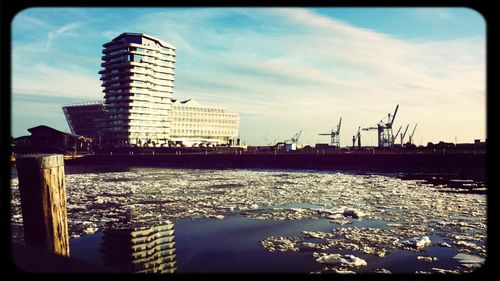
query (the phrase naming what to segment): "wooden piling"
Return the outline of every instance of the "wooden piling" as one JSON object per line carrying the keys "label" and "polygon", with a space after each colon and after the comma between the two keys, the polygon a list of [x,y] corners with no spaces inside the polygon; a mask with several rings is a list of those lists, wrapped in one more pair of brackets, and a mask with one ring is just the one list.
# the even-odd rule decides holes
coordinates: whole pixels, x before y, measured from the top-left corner
{"label": "wooden piling", "polygon": [[66,191],[64,173],[64,160],[63,155],[42,155],[37,155],[21,156],[17,158],[17,166],[24,231],[24,237],[26,244],[38,247],[63,256],[70,256],[69,243],[66,200]]}

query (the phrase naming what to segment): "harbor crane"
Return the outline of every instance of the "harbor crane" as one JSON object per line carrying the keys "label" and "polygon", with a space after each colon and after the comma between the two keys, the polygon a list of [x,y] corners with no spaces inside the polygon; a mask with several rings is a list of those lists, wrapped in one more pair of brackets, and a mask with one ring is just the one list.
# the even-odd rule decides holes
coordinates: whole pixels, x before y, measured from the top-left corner
{"label": "harbor crane", "polygon": [[355,143],[357,139],[358,143],[358,148],[361,148],[361,135],[360,133],[361,127],[358,127],[358,130],[356,135],[354,135],[353,134],[352,143],[353,141],[352,148],[355,148]]}
{"label": "harbor crane", "polygon": [[380,133],[379,127],[369,127],[365,128],[360,129],[364,131],[375,130],[379,130],[378,132],[379,136],[379,144],[380,142]]}
{"label": "harbor crane", "polygon": [[298,144],[298,140],[299,140],[302,130],[301,130],[293,136],[290,140],[292,143]]}
{"label": "harbor crane", "polygon": [[401,137],[401,145],[403,145],[404,138],[406,134],[409,127],[409,124],[408,124],[404,132],[405,133],[402,133],[400,137]]}
{"label": "harbor crane", "polygon": [[338,125],[337,126],[336,130],[332,129],[330,133],[321,133],[318,135],[328,135],[331,137],[331,141],[330,144],[339,148],[340,148],[340,131],[342,119],[342,117],[340,117],[340,120]]}
{"label": "harbor crane", "polygon": [[392,144],[395,145],[395,141],[397,138],[397,137],[399,134],[402,128],[402,127],[401,125],[397,132],[392,138]]}
{"label": "harbor crane", "polygon": [[294,135],[291,139],[287,140],[284,142],[286,150],[296,150],[297,148],[298,141],[300,137],[302,130],[299,131],[299,132]]}
{"label": "harbor crane", "polygon": [[377,130],[378,134],[378,147],[389,147],[393,145],[393,140],[394,140],[392,128],[395,119],[399,106],[400,105],[397,105],[393,115],[390,114],[392,113],[388,113],[387,119],[386,123],[382,120],[378,123],[376,127],[370,127],[361,129],[366,131],[370,130]]}
{"label": "harbor crane", "polygon": [[412,142],[413,136],[415,132],[416,126],[417,128],[418,123],[416,123],[412,132],[409,137],[409,143],[411,146]]}

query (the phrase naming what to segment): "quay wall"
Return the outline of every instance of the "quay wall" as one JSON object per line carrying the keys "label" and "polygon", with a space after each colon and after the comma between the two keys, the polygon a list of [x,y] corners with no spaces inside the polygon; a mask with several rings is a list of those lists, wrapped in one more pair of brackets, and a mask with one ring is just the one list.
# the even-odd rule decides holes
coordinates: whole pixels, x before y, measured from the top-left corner
{"label": "quay wall", "polygon": [[73,159],[64,160],[66,165],[121,165],[133,167],[159,167],[184,168],[231,169],[312,169],[398,172],[449,172],[474,175],[484,179],[486,172],[486,154],[347,154],[299,154],[295,153],[285,154],[256,154],[236,152],[232,154],[211,154],[207,153],[189,154],[120,154],[90,155]]}

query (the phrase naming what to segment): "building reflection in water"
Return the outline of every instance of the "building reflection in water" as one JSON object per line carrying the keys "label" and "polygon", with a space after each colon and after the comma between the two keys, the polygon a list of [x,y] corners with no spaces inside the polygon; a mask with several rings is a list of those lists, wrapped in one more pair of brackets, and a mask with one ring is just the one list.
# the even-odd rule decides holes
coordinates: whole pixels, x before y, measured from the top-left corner
{"label": "building reflection in water", "polygon": [[154,226],[128,227],[120,228],[111,228],[104,231],[104,235],[102,239],[101,250],[104,263],[108,266],[118,269],[122,271],[138,273],[174,273],[176,269],[174,233],[173,222],[168,222],[162,225]]}

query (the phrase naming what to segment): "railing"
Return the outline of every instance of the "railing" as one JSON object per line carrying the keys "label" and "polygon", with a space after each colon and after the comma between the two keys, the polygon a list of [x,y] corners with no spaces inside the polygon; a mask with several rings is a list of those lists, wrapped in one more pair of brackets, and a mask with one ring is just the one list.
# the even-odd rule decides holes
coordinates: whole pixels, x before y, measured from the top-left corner
{"label": "railing", "polygon": [[103,105],[105,104],[101,101],[90,101],[88,102],[84,102],[71,104],[63,106],[64,107],[75,107],[79,106],[94,105]]}

